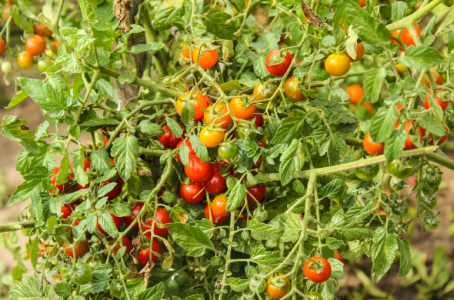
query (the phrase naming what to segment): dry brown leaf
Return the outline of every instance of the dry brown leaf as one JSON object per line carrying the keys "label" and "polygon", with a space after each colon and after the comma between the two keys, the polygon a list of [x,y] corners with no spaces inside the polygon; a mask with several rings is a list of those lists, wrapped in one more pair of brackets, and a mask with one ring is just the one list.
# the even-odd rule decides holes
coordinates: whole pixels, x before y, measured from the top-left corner
{"label": "dry brown leaf", "polygon": [[115,0],[113,7],[113,10],[114,14],[117,18],[119,24],[118,27],[119,30],[124,33],[128,33],[131,29],[129,14],[129,10],[131,10],[133,6],[132,0]]}
{"label": "dry brown leaf", "polygon": [[311,9],[304,1],[305,0],[301,0],[301,3],[302,9],[309,22],[315,24],[316,26],[320,28],[322,27],[322,23]]}

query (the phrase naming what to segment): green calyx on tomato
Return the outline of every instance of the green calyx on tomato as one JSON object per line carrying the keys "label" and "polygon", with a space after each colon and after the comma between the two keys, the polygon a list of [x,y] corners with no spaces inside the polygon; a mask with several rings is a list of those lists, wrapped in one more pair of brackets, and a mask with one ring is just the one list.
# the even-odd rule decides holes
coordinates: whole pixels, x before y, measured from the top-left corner
{"label": "green calyx on tomato", "polygon": [[410,187],[405,181],[400,179],[396,177],[392,177],[390,181],[390,185],[393,190],[395,191],[399,191],[406,187]]}
{"label": "green calyx on tomato", "polygon": [[420,196],[420,202],[423,207],[424,210],[430,210],[434,209],[437,203],[437,199],[434,194],[434,193],[427,192],[425,191],[421,191]]}
{"label": "green calyx on tomato", "polygon": [[405,179],[412,175],[414,170],[414,164],[412,160],[407,158],[400,158],[402,159],[397,159],[387,163],[386,167],[388,172],[392,175],[400,179]]}
{"label": "green calyx on tomato", "polygon": [[375,165],[370,165],[359,167],[355,169],[355,174],[359,179],[367,181],[371,180],[378,174],[379,170],[379,165],[377,164],[373,164]]}
{"label": "green calyx on tomato", "polygon": [[254,276],[249,282],[249,287],[251,291],[259,293],[265,292],[266,284],[265,280],[256,278]]}
{"label": "green calyx on tomato", "polygon": [[429,213],[424,217],[423,222],[424,227],[429,230],[434,230],[438,228],[440,224],[440,220],[438,219],[438,215],[432,214],[434,213]]}
{"label": "green calyx on tomato", "polygon": [[235,157],[238,151],[238,147],[236,143],[233,142],[229,143],[221,144],[218,148],[218,155],[223,159],[231,159]]}

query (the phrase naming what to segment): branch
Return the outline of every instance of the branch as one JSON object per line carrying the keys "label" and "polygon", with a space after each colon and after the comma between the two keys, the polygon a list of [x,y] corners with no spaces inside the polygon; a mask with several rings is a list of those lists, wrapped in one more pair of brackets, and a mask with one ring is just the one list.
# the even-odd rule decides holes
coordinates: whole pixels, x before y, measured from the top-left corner
{"label": "branch", "polygon": [[6,224],[0,225],[0,233],[3,232],[7,232],[20,230],[32,228],[34,227],[35,221],[26,221],[24,222],[19,222]]}
{"label": "branch", "polygon": [[444,1],[442,0],[434,0],[434,1],[427,5],[419,9],[414,13],[413,14],[402,19],[398,21],[388,25],[385,27],[390,31],[392,31],[402,29],[406,29],[408,25],[412,25],[418,22],[421,18],[432,10],[441,3]]}

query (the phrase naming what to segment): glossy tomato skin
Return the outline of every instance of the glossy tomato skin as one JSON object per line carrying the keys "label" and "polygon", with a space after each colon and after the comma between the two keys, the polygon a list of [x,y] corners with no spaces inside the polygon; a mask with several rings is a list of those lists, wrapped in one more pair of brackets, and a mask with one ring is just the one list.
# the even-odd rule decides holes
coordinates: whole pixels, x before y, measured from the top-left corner
{"label": "glossy tomato skin", "polygon": [[433,193],[429,193],[421,192],[421,196],[420,198],[421,204],[426,207],[426,208],[431,210],[434,209],[437,203],[437,199]]}
{"label": "glossy tomato skin", "polygon": [[225,130],[211,130],[206,126],[201,130],[200,135],[200,139],[203,145],[204,145],[209,148],[213,148],[218,146],[219,144],[223,142],[225,134]]}
{"label": "glossy tomato skin", "polygon": [[[271,299],[280,299],[284,297],[288,292],[290,287],[290,283],[289,278],[285,277],[283,273],[279,273],[273,275],[268,278],[266,285],[266,292]],[[276,277],[282,277],[280,276],[284,276],[284,277],[280,279],[283,280],[283,286],[273,285],[273,279]]]}
{"label": "glossy tomato skin", "polygon": [[116,198],[120,195],[124,183],[120,176],[117,175],[117,179],[114,181],[111,179],[105,181],[101,183],[101,187],[113,182],[116,182],[116,184],[114,188],[105,195],[106,196],[107,196],[109,201],[110,201]]}
{"label": "glossy tomato skin", "polygon": [[52,36],[53,32],[43,23],[41,21],[39,25],[33,25],[35,33],[43,37],[48,37]]}
{"label": "glossy tomato skin", "polygon": [[50,48],[54,54],[57,54],[58,52],[59,47],[60,49],[61,43],[58,39],[57,39],[53,39],[50,45]]}
{"label": "glossy tomato skin", "polygon": [[297,77],[291,77],[286,80],[284,87],[284,91],[287,97],[291,99],[296,102],[304,100],[306,98],[299,88],[299,81]]}
{"label": "glossy tomato skin", "polygon": [[[138,202],[131,211],[131,216],[123,217],[123,220],[125,224],[129,227],[135,220],[138,216],[144,205],[145,204]],[[139,229],[139,227],[140,219],[133,227],[133,229]]]}
{"label": "glossy tomato skin", "polygon": [[361,43],[357,43],[355,48],[356,52],[357,55],[355,59],[354,59],[347,54],[349,53],[346,53],[352,62],[356,62],[360,60],[361,60],[365,53],[365,48],[363,44]]}
{"label": "glossy tomato skin", "polygon": [[[117,229],[119,229],[122,223],[122,218],[114,215],[110,212],[109,211],[110,216],[111,216],[114,223]],[[107,233],[102,227],[98,220],[97,224],[97,228],[99,232],[105,235],[107,235]]]}
{"label": "glossy tomato skin", "polygon": [[214,194],[218,194],[222,192],[227,189],[226,180],[221,174],[219,165],[215,164],[212,164],[212,176],[207,180],[203,182],[203,186],[207,192]]}
{"label": "glossy tomato skin", "polygon": [[180,194],[184,201],[190,204],[194,204],[198,203],[204,199],[205,194],[203,191],[203,185],[200,183],[190,183],[188,184],[182,184],[180,188]]}
{"label": "glossy tomato skin", "polygon": [[[189,150],[189,154],[192,155],[190,154],[195,154],[195,152],[193,148],[191,142],[190,144],[189,138],[188,140],[187,138],[185,143]],[[183,141],[180,141],[177,146],[176,148],[179,149],[180,147],[183,143]],[[181,163],[181,159],[179,153],[177,154],[177,158]]]}
{"label": "glossy tomato skin", "polygon": [[361,8],[362,7],[366,6],[366,0],[358,0],[358,4]]}
{"label": "glossy tomato skin", "polygon": [[147,248],[140,251],[139,253],[138,262],[145,265],[150,261],[150,251],[151,253],[151,259],[154,263],[155,262],[159,260],[158,256],[153,253],[156,253],[161,254],[161,246],[159,242],[155,239],[153,239],[152,244],[151,246]]}
{"label": "glossy tomato skin", "polygon": [[370,133],[368,133],[365,137],[363,141],[363,144],[365,151],[371,155],[380,155],[384,153],[384,144],[382,143],[375,143],[372,139],[370,135]]}
{"label": "glossy tomato skin", "polygon": [[256,110],[256,105],[251,105],[248,107],[243,106],[243,102],[241,98],[239,97],[235,97],[230,101],[229,105],[231,112],[233,116],[239,119],[247,119],[253,115]]}
{"label": "glossy tomato skin", "polygon": [[189,59],[190,59],[190,50],[186,43],[183,43],[181,50],[181,54],[182,54],[184,58]]}
{"label": "glossy tomato skin", "polygon": [[379,170],[379,166],[378,164],[374,164],[374,165],[363,166],[361,167],[355,168],[355,174],[359,179],[367,181],[371,180],[378,174]]}
{"label": "glossy tomato skin", "polygon": [[210,164],[202,161],[194,154],[190,155],[189,156],[189,165],[185,167],[185,172],[186,174],[192,181],[201,183],[207,180],[211,177],[212,173],[212,168]]}
{"label": "glossy tomato skin", "polygon": [[[212,217],[212,219],[214,224],[219,224],[224,223],[227,219],[228,221],[229,216],[219,216],[214,214],[212,209],[211,213]],[[204,212],[207,219],[210,219],[210,213],[208,204],[206,204]]]}
{"label": "glossy tomato skin", "polygon": [[219,145],[218,151],[218,155],[223,159],[231,159],[235,157],[237,153],[238,149],[238,146],[233,142],[229,143],[227,143],[220,146]]}
{"label": "glossy tomato skin", "polygon": [[[408,47],[412,45],[415,45],[415,43],[410,33],[407,29],[403,29],[401,34],[400,36],[400,40]],[[400,32],[400,30],[395,30],[397,31],[392,31],[391,34],[392,36],[397,38],[399,36]],[[418,25],[414,25],[414,27],[417,33],[418,37],[422,36],[421,35]],[[398,44],[398,42],[391,40],[393,44]],[[399,44],[399,50],[403,50],[401,46]]]}
{"label": "glossy tomato skin", "polygon": [[[407,140],[406,138],[405,143],[404,150],[410,150],[415,149],[418,147],[412,142],[411,138],[411,134],[410,131],[411,131],[413,127],[413,123],[411,121],[407,121],[405,125],[405,131],[407,135]],[[420,141],[422,142],[424,136],[423,132],[419,126],[416,130],[420,137]],[[394,126],[397,128],[400,127],[400,124],[398,124]]]}
{"label": "glossy tomato skin", "polygon": [[[74,249],[75,250],[74,253],[72,248],[65,250],[65,255],[68,257],[73,257],[77,259],[82,257],[87,253],[88,249],[88,241],[86,241],[80,240],[76,245]],[[65,243],[63,246],[65,248],[70,246],[70,245]]]}
{"label": "glossy tomato skin", "polygon": [[[169,212],[165,211],[165,209],[161,207],[158,207],[156,212],[156,216],[155,217],[158,222],[160,222],[165,225],[165,224],[172,223]],[[149,232],[146,233],[146,237],[147,239],[151,239],[151,232],[149,231],[153,225],[153,218],[141,224],[142,229],[144,232],[148,230]],[[161,236],[161,237],[166,235],[168,231],[168,229],[164,227],[165,228],[159,228],[157,223],[154,226],[154,235]]]}
{"label": "glossy tomato skin", "polygon": [[263,126],[264,125],[264,121],[263,116],[261,113],[257,113],[257,112],[252,115],[252,119],[254,119],[254,122],[255,124],[258,128]]}
{"label": "glossy tomato skin", "polygon": [[[279,49],[276,49],[270,52],[269,52],[266,58],[265,63],[266,68],[272,75],[277,76],[281,76],[285,75],[285,74],[289,68],[293,59],[293,56],[287,50],[285,53]],[[282,61],[276,64],[277,61]]]}
{"label": "glossy tomato skin", "polygon": [[[316,283],[320,283],[324,282],[329,279],[332,269],[331,271],[331,266],[329,262],[324,258],[323,257],[313,256],[310,261],[309,259],[305,261],[304,268],[304,273],[308,279]],[[312,267],[314,263],[313,261],[321,263],[323,266],[323,270],[318,270],[310,268]]]}
{"label": "glossy tomato skin", "polygon": [[253,96],[255,101],[260,101],[269,98],[271,98],[277,89],[277,86],[273,83],[264,83],[260,82],[254,86],[253,92]]}
{"label": "glossy tomato skin", "polygon": [[195,47],[192,53],[192,58],[194,62],[197,62],[197,59],[199,64],[202,69],[207,69],[211,68],[215,65],[218,60],[218,53],[216,49],[212,50],[204,50],[204,52],[199,56],[199,48]]}
{"label": "glossy tomato skin", "polygon": [[255,209],[257,202],[255,201],[261,202],[264,197],[266,193],[266,188],[265,184],[259,184],[261,185],[256,185],[251,187],[247,189],[248,193],[247,195],[247,199],[249,206],[251,209]]}
{"label": "glossy tomato skin", "polygon": [[[447,107],[449,103],[449,101],[442,101],[439,97],[435,97],[435,100],[442,109],[443,111],[446,110]],[[426,109],[430,109],[430,103],[427,96],[425,98],[424,106]]]}
{"label": "glossy tomato skin", "polygon": [[347,89],[347,93],[348,93],[350,97],[350,101],[352,104],[356,104],[361,101],[364,96],[364,91],[361,85],[357,84],[352,84],[354,85],[350,85]]}
{"label": "glossy tomato skin", "polygon": [[[127,247],[126,248],[125,254],[129,254],[132,248],[131,240],[128,237],[124,236],[123,236],[120,242],[116,244],[116,245],[112,250],[113,254],[116,255],[118,251],[119,250],[123,247]],[[109,243],[109,246],[113,244],[111,243]],[[107,246],[106,247],[107,249]]]}
{"label": "glossy tomato skin", "polygon": [[4,39],[0,37],[0,55],[2,55],[6,48],[6,45],[4,40],[2,40]]}
{"label": "glossy tomato skin", "polygon": [[33,56],[35,56],[39,55],[45,51],[46,47],[46,42],[44,38],[42,36],[38,35],[34,35],[28,39],[26,43],[25,48],[28,53]]}
{"label": "glossy tomato skin", "polygon": [[61,210],[62,216],[60,216],[64,219],[66,219],[71,215],[72,211],[71,206],[67,204],[63,206],[62,206]]}
{"label": "glossy tomato skin", "polygon": [[[164,134],[159,137],[159,139],[161,143],[164,147],[165,148],[175,149],[182,140],[184,137],[184,132],[181,138],[177,138],[171,131],[168,126],[169,125],[165,125],[162,129],[166,132]],[[184,127],[180,124],[179,124],[182,129],[184,129]]]}
{"label": "glossy tomato skin", "polygon": [[[216,103],[213,108],[211,105],[206,108],[207,112],[204,113],[204,121],[209,125],[213,124],[213,122],[223,129],[227,129],[231,123],[231,119],[230,115],[227,114],[228,110],[227,105],[223,103]],[[224,117],[219,117],[222,116]]]}
{"label": "glossy tomato skin", "polygon": [[335,250],[334,253],[334,257],[338,260],[345,264],[348,261],[341,256],[341,252],[339,250]]}
{"label": "glossy tomato skin", "polygon": [[219,195],[213,199],[213,200],[211,204],[211,208],[214,215],[223,217],[224,216],[228,216],[231,214],[230,213],[226,208],[228,199],[223,196]]}
{"label": "glossy tomato skin", "polygon": [[397,159],[387,163],[386,166],[387,171],[392,175],[400,179],[405,179],[412,175],[414,169],[414,165],[412,161],[407,159]]}
{"label": "glossy tomato skin", "polygon": [[190,98],[191,92],[186,90],[185,95],[180,95],[178,98],[176,102],[176,109],[179,116],[182,117],[183,111],[183,106],[191,104],[194,110],[194,121],[200,120],[203,116],[205,112],[201,109],[206,109],[208,105],[207,99],[206,99],[204,95],[198,92],[192,92],[192,96]]}
{"label": "glossy tomato skin", "polygon": [[20,69],[24,70],[28,70],[32,68],[33,66],[33,57],[26,51],[22,52],[17,56],[17,63]]}
{"label": "glossy tomato skin", "polygon": [[325,69],[330,75],[335,76],[340,76],[344,75],[350,70],[351,66],[351,62],[349,57],[345,54],[332,54],[327,57],[327,58],[325,62]]}
{"label": "glossy tomato skin", "polygon": [[44,57],[44,58],[39,59],[37,63],[37,67],[40,72],[44,72],[53,65],[52,64],[52,63],[48,57]]}
{"label": "glossy tomato skin", "polygon": [[424,217],[423,222],[424,227],[428,229],[429,230],[434,230],[438,228],[440,224],[440,221],[437,216],[432,213],[431,213],[429,214],[428,214]]}
{"label": "glossy tomato skin", "polygon": [[[442,75],[438,73],[438,71],[434,68],[430,68],[429,70],[436,85],[441,85],[444,83],[444,79]],[[429,78],[428,77],[426,73],[423,78],[421,82],[421,86],[427,87],[429,88],[431,87]]]}

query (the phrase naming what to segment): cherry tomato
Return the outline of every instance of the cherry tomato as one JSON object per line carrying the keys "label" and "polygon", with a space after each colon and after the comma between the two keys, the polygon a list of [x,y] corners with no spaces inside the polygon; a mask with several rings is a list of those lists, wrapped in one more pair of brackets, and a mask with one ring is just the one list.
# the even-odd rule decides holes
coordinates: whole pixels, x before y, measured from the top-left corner
{"label": "cherry tomato", "polygon": [[230,214],[230,212],[226,210],[226,208],[228,200],[224,196],[218,195],[212,200],[211,207],[213,213],[217,216],[229,216]]}
{"label": "cherry tomato", "polygon": [[[212,209],[211,213],[212,219],[214,224],[220,224],[225,222],[229,217],[228,215],[226,216],[219,216],[214,213]],[[204,212],[207,219],[210,219],[210,213],[208,204],[206,204]]]}
{"label": "cherry tomato", "polygon": [[190,59],[190,50],[186,43],[183,43],[181,50],[181,54],[182,54],[184,58],[189,59]]}
{"label": "cherry tomato", "polygon": [[24,51],[25,52],[21,52],[17,57],[17,63],[20,69],[24,70],[28,70],[32,68],[33,66],[33,57],[28,52]]}
{"label": "cherry tomato", "polygon": [[[308,298],[306,299],[311,300],[324,300],[322,296],[318,293],[314,291],[312,291],[308,293]],[[359,0],[362,1],[366,1],[364,0]]]}
{"label": "cherry tomato", "polygon": [[[145,204],[138,202],[131,211],[131,216],[122,217],[125,224],[129,227],[135,220],[138,216],[144,205]],[[140,219],[133,227],[133,229],[139,229],[139,227]]]}
{"label": "cherry tomato", "polygon": [[355,174],[359,179],[367,181],[371,180],[377,175],[379,170],[379,165],[377,164],[373,164],[375,165],[369,165],[356,168],[355,169]]}
{"label": "cherry tomato", "polygon": [[[410,33],[407,29],[403,29],[401,34],[400,36],[400,40],[408,47],[412,45],[415,45],[415,43]],[[394,30],[396,31],[392,31],[391,34],[394,37],[398,37],[401,31],[399,30]],[[414,25],[414,27],[417,33],[418,37],[422,36],[421,35],[418,25]],[[394,44],[398,44],[398,42],[397,42],[393,40],[390,41]],[[399,50],[403,50],[401,46],[399,44]]]}
{"label": "cherry tomato", "polygon": [[371,155],[380,155],[384,153],[384,144],[382,143],[375,143],[372,139],[370,135],[370,133],[368,133],[365,137],[363,141],[363,144],[365,151]]}
{"label": "cherry tomato", "polygon": [[243,102],[241,98],[239,97],[235,97],[230,101],[229,105],[231,112],[233,116],[239,119],[247,119],[253,115],[253,114],[256,110],[256,105],[251,105],[248,107],[243,106]]}
{"label": "cherry tomato", "polygon": [[[165,209],[161,207],[158,207],[156,211],[156,215],[155,217],[158,222],[160,222],[165,225],[165,224],[172,223],[169,212],[165,211]],[[148,232],[146,232],[146,237],[147,239],[151,239],[151,232],[149,231],[153,225],[153,218],[141,224],[142,229],[144,232],[148,230]],[[164,227],[163,228],[159,228],[160,225],[156,224],[154,226],[154,235],[161,236],[161,237],[166,235],[168,231],[168,229]]]}
{"label": "cherry tomato", "polygon": [[40,72],[44,72],[47,71],[48,68],[52,66],[52,63],[49,58],[45,57],[40,59],[39,59],[37,63],[37,67]]}
{"label": "cherry tomato", "polygon": [[[443,111],[446,110],[447,107],[449,103],[449,101],[442,101],[439,97],[435,97],[435,100],[442,109]],[[424,106],[426,109],[430,109],[430,101],[429,103],[428,98],[426,95],[425,99]]]}
{"label": "cherry tomato", "polygon": [[437,191],[442,179],[442,174],[443,174],[440,169],[437,165],[427,164],[425,165],[424,165],[422,169],[421,180],[423,184],[429,186],[433,191]]}
{"label": "cherry tomato", "polygon": [[268,53],[268,54],[265,61],[265,65],[268,72],[275,76],[281,76],[285,75],[291,64],[293,59],[293,56],[287,51],[282,51],[279,49],[275,49]]}
{"label": "cherry tomato", "polygon": [[35,33],[43,37],[48,37],[52,36],[53,32],[43,23],[41,21],[39,25],[33,25]]}
{"label": "cherry tomato", "polygon": [[260,101],[272,97],[277,89],[277,86],[273,83],[265,83],[259,82],[259,83],[255,85],[253,91],[254,101]]}
{"label": "cherry tomato", "polygon": [[203,69],[207,69],[211,68],[215,65],[218,60],[218,53],[216,49],[212,50],[204,50],[204,52],[199,56],[199,48],[195,47],[192,52],[192,58],[194,63],[198,62],[201,68]]}
{"label": "cherry tomato", "polygon": [[429,193],[422,191],[421,194],[420,200],[422,205],[426,207],[426,208],[430,210],[434,209],[437,203],[437,198],[436,198],[434,193]]}
{"label": "cherry tomato", "polygon": [[366,6],[366,0],[358,0],[358,4],[361,8],[362,7]]}
{"label": "cherry tomato", "polygon": [[[186,139],[186,146],[187,146],[189,150],[189,154],[195,154],[195,150],[194,152],[192,145],[189,140],[190,139]],[[177,146],[176,148],[179,149],[180,147],[183,143],[183,141],[180,141]],[[177,155],[178,160],[181,162],[181,159],[179,153]]]}
{"label": "cherry tomato", "polygon": [[399,63],[397,65],[396,63],[396,68],[398,72],[402,74],[406,72],[407,72],[408,68],[405,66]]}
{"label": "cherry tomato", "polygon": [[57,39],[53,39],[51,43],[50,48],[51,49],[53,53],[57,54],[58,52],[59,47],[61,46],[61,42]]}
{"label": "cherry tomato", "polygon": [[219,165],[215,164],[212,164],[212,176],[207,180],[203,182],[203,186],[207,192],[214,194],[218,194],[224,191],[227,187],[226,183],[226,179],[222,176],[220,170]]}
{"label": "cherry tomato", "polygon": [[454,115],[452,111],[450,112],[445,113],[444,120],[444,124],[448,127],[450,132],[454,132]]}
{"label": "cherry tomato", "polygon": [[68,247],[72,246],[64,242],[63,247],[69,249],[65,250],[65,255],[68,257],[73,257],[77,259],[83,257],[88,251],[88,241],[81,240],[75,245],[74,250],[75,250],[74,252],[72,248],[73,247],[69,248]]}
{"label": "cherry tomato", "polygon": [[263,126],[264,125],[264,121],[263,116],[261,113],[256,112],[252,115],[252,119],[254,119],[254,124],[255,122],[256,127],[259,127],[258,128]]}
{"label": "cherry tomato", "polygon": [[364,96],[364,91],[361,85],[357,84],[352,84],[354,85],[350,85],[347,89],[347,93],[349,94],[351,103],[356,104],[361,101]]}
{"label": "cherry tomato", "polygon": [[211,177],[212,172],[212,168],[210,164],[202,161],[194,154],[190,155],[189,156],[189,165],[185,167],[185,172],[186,174],[192,181],[197,182],[203,182],[207,180]]}
{"label": "cherry tomato", "polygon": [[[323,257],[313,256],[309,261],[309,259],[305,261],[304,268],[304,273],[308,279],[312,281],[317,283],[321,283],[329,279],[329,278],[331,274],[331,267],[329,262],[325,259]],[[314,261],[318,263],[316,265]],[[321,266],[318,265],[321,264]]]}
{"label": "cherry tomato", "polygon": [[334,258],[335,258],[345,264],[348,261],[341,256],[341,251],[337,250],[335,250],[334,253]]}
{"label": "cherry tomato", "polygon": [[360,60],[361,60],[365,53],[365,48],[363,44],[361,43],[357,43],[355,49],[357,56],[356,54],[356,59],[353,59],[353,58],[349,56],[347,52],[344,53],[347,54],[351,61],[352,62],[356,62]]}
{"label": "cherry tomato", "polygon": [[[414,127],[412,122],[411,121],[407,121],[405,125],[405,131],[407,135],[407,140],[406,138],[405,143],[404,150],[410,150],[415,149],[418,147],[412,142],[411,137],[411,132]],[[416,130],[420,137],[420,141],[422,141],[424,136],[424,134],[420,126]],[[400,124],[396,124],[395,127],[396,129],[400,127]]]}
{"label": "cherry tomato", "polygon": [[111,179],[105,181],[101,183],[101,187],[105,186],[110,183],[115,182],[116,182],[116,184],[114,188],[105,195],[106,196],[107,196],[109,201],[110,201],[116,198],[120,195],[124,183],[120,176],[117,176],[117,179],[114,181]]}
{"label": "cherry tomato", "polygon": [[86,284],[90,282],[92,278],[92,268],[88,265],[84,263],[78,263],[73,273],[72,273],[70,278],[72,282],[78,285],[82,285]]}
{"label": "cherry tomato", "polygon": [[218,155],[223,159],[231,159],[235,157],[237,153],[238,149],[236,143],[232,142],[228,143],[226,143],[219,146],[218,151]]}
{"label": "cherry tomato", "polygon": [[0,38],[0,55],[2,55],[6,48],[6,45],[4,40],[2,39],[4,38]]}
{"label": "cherry tomato", "polygon": [[291,77],[286,80],[284,87],[284,91],[287,97],[291,99],[296,102],[304,100],[306,98],[302,92],[301,91],[299,85],[299,81],[297,77]]}
{"label": "cherry tomato", "polygon": [[327,58],[325,62],[325,69],[330,75],[335,76],[340,76],[344,75],[350,70],[351,64],[350,58],[345,54],[332,54],[327,57]]}
{"label": "cherry tomato", "polygon": [[[441,123],[444,127],[446,134],[441,137],[437,136],[435,136],[431,133],[430,133],[428,141],[429,145],[434,145],[434,141],[435,139],[438,140],[437,146],[442,144],[446,141],[448,137],[449,129],[442,123]],[[420,128],[422,136],[424,136],[427,130],[421,127]]]}
{"label": "cherry tomato", "polygon": [[374,109],[372,105],[370,103],[366,102],[363,101],[360,105],[362,107],[366,108],[370,113],[371,114],[373,115],[374,113]]}
{"label": "cherry tomato", "polygon": [[205,127],[201,130],[200,135],[200,139],[203,145],[204,145],[209,148],[213,148],[217,146],[219,144],[223,142],[225,134],[225,130],[211,130],[207,127]]}
{"label": "cherry tomato", "polygon": [[[114,215],[110,212],[109,213],[117,229],[119,229],[121,225],[122,221],[122,218]],[[105,235],[107,235],[107,232],[104,230],[99,222],[99,218],[97,224],[97,230],[98,228],[99,232]]]}
{"label": "cherry tomato", "polygon": [[180,95],[177,100],[176,103],[176,109],[179,116],[182,117],[183,113],[183,106],[188,104],[192,105],[192,106],[194,110],[194,121],[196,121],[202,118],[205,112],[201,109],[206,109],[208,105],[207,99],[201,93],[197,92],[193,92],[191,96],[191,91],[187,91],[186,90],[185,95]]}
{"label": "cherry tomato", "polygon": [[7,74],[7,73],[11,72],[12,68],[12,64],[8,61],[4,61],[1,65],[1,69],[3,73]]}
{"label": "cherry tomato", "polygon": [[[129,254],[132,248],[131,240],[128,237],[124,236],[123,236],[120,242],[116,244],[116,245],[112,250],[113,254],[116,255],[118,251],[119,250],[123,247],[126,247],[126,249],[125,253]],[[114,243],[109,243],[109,247],[110,246]],[[106,248],[107,250],[107,245]]]}
{"label": "cherry tomato", "polygon": [[[167,133],[165,133],[159,137],[159,139],[161,143],[164,147],[165,148],[175,149],[182,140],[184,137],[184,132],[181,138],[177,138],[171,131],[168,126],[169,125],[165,125],[163,128],[163,130]],[[184,129],[184,127],[180,124],[179,124],[182,129]]]}
{"label": "cherry tomato", "polygon": [[[267,281],[266,287],[266,291],[268,295],[271,299],[280,299],[284,297],[288,292],[290,287],[290,282],[288,278],[283,275],[285,274],[281,273],[277,273],[269,277]],[[279,278],[281,276],[285,277]]]}
{"label": "cherry tomato", "polygon": [[432,213],[429,213],[424,217],[423,222],[424,227],[429,230],[434,230],[438,228],[440,224],[440,221],[437,216]]}
{"label": "cherry tomato", "polygon": [[393,207],[393,213],[399,216],[405,216],[408,212],[408,205],[407,203],[403,201],[404,202],[396,202],[394,206]]}
{"label": "cherry tomato", "polygon": [[414,169],[414,165],[412,161],[408,159],[397,159],[387,163],[386,167],[388,172],[392,175],[400,179],[405,179],[411,175],[412,175]]}
{"label": "cherry tomato", "polygon": [[25,46],[26,50],[30,55],[35,56],[39,55],[45,51],[46,47],[46,42],[44,38],[42,36],[38,35],[34,35],[28,39]]}
{"label": "cherry tomato", "polygon": [[[438,71],[434,68],[430,68],[429,70],[436,85],[441,85],[444,83],[444,79],[442,75],[438,73]],[[427,87],[429,88],[431,87],[430,82],[430,81],[427,75],[424,75],[424,76],[421,82],[421,86]]]}
{"label": "cherry tomato", "polygon": [[70,205],[66,204],[61,207],[61,211],[62,215],[61,217],[64,219],[66,219],[71,215],[72,211],[72,210]]}
{"label": "cherry tomato", "polygon": [[[151,259],[154,262],[158,261],[160,259],[159,258],[155,253],[161,254],[161,247],[159,242],[155,239],[153,239],[152,244],[151,246],[147,248],[142,250],[139,252],[139,256],[137,259],[139,263],[146,265]],[[151,258],[150,260],[150,252],[151,254]]]}
{"label": "cherry tomato", "polygon": [[[205,109],[208,111],[204,113],[204,121],[209,125],[210,125],[214,122],[221,128],[226,129],[230,126],[231,118],[229,114],[227,114],[228,110],[227,105],[223,103],[218,103],[213,106],[209,106]],[[216,119],[216,121],[213,120]],[[222,116],[224,117],[219,117]]]}
{"label": "cherry tomato", "polygon": [[203,185],[200,183],[190,183],[188,184],[182,184],[180,188],[180,194],[184,201],[190,204],[194,204],[198,203],[204,199],[205,194],[203,190]]}

